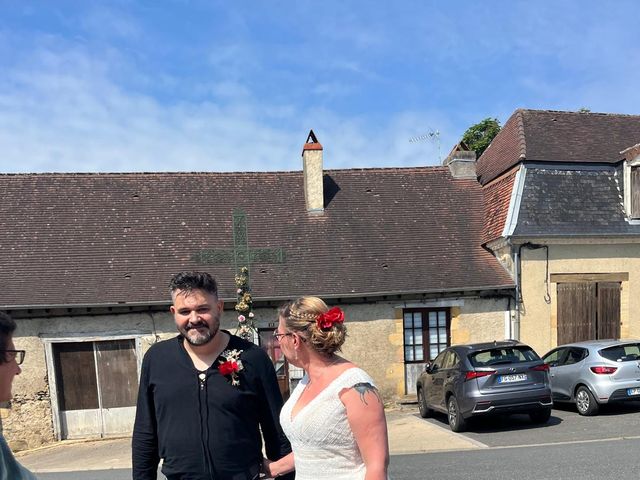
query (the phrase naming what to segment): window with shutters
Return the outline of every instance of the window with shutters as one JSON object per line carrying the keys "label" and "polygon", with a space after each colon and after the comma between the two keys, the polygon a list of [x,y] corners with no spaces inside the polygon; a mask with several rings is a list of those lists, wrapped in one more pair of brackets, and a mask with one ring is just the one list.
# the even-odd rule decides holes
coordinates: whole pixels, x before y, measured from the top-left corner
{"label": "window with shutters", "polygon": [[633,219],[640,219],[640,166],[631,166],[630,169],[630,217]]}
{"label": "window with shutters", "polygon": [[634,158],[625,162],[624,165],[624,205],[627,218],[632,221],[640,221],[640,154]]}

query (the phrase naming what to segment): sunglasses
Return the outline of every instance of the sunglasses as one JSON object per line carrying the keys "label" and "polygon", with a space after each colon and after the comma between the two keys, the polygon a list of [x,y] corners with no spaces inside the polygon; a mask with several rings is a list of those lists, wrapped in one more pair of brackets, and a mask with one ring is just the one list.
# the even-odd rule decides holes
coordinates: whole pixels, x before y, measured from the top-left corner
{"label": "sunglasses", "polygon": [[0,353],[3,353],[6,364],[7,363],[15,359],[17,364],[20,365],[23,363],[25,356],[25,350],[0,350]]}

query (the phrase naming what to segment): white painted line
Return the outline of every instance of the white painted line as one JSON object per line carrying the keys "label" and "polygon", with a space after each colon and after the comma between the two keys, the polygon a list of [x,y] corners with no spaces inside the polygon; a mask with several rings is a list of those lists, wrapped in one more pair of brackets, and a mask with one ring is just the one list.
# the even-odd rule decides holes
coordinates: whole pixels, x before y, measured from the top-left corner
{"label": "white painted line", "polygon": [[490,447],[488,448],[493,449],[524,448],[534,447],[551,446],[592,443],[612,441],[618,441],[640,439],[640,435],[636,436],[613,437],[597,439],[580,440],[566,441],[543,443],[538,443],[522,445],[518,445],[506,446],[507,445]]}

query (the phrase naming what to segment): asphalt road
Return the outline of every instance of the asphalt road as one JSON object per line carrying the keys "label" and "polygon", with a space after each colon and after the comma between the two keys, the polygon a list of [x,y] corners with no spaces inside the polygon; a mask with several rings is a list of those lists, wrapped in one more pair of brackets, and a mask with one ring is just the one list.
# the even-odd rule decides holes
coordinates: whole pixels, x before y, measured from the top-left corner
{"label": "asphalt road", "polygon": [[[37,475],[38,480],[131,480],[132,476],[132,472],[131,469],[110,469],[108,470],[97,470],[82,472],[77,471],[75,472],[39,473]],[[158,469],[158,480],[165,480],[165,478]]]}
{"label": "asphalt road", "polygon": [[[592,441],[567,444],[484,449],[454,452],[391,456],[390,473],[392,480],[516,480],[598,480],[615,478],[629,479],[638,477],[638,467],[637,454],[640,450],[640,438],[624,440]],[[40,480],[130,480],[132,472],[128,469],[85,472],[39,474]]]}
{"label": "asphalt road", "polygon": [[[638,478],[638,454],[640,450],[640,402],[635,402],[605,407],[599,416],[593,417],[581,417],[572,406],[555,407],[548,425],[532,425],[526,415],[513,415],[509,417],[492,417],[472,422],[464,436],[487,448],[473,450],[407,455],[396,455],[391,457],[390,474],[393,480],[454,480],[458,479],[491,480],[513,479],[524,480],[568,480],[573,479],[588,480],[616,478]],[[132,477],[130,469],[79,472],[42,473],[37,476],[42,480],[128,480]],[[448,429],[444,415],[422,420]]]}
{"label": "asphalt road", "polygon": [[[488,417],[484,419],[477,419],[470,423],[465,436],[490,447],[498,447],[598,440],[615,439],[640,436],[640,402],[630,402],[611,405],[605,405],[598,416],[590,417],[580,416],[573,405],[556,404],[552,412],[552,416],[546,425],[533,425],[527,415],[513,415],[506,417]],[[424,420],[448,429],[446,416],[437,414],[434,418]]]}
{"label": "asphalt road", "polygon": [[417,455],[392,456],[390,474],[393,480],[514,480],[590,480],[638,478],[638,465],[637,454],[640,450],[640,438],[629,440],[617,440],[528,447],[497,448]]}

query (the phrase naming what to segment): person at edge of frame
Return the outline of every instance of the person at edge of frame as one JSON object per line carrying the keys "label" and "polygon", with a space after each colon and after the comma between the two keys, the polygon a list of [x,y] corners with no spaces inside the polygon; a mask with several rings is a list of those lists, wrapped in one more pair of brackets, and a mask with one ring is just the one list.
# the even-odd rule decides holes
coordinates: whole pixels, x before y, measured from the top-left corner
{"label": "person at edge of frame", "polygon": [[[0,402],[6,402],[11,400],[12,396],[12,383],[16,375],[20,374],[21,370],[20,366],[25,358],[25,350],[16,350],[13,341],[13,334],[16,328],[16,323],[10,316],[3,312],[0,312]],[[0,480],[37,480],[34,475],[16,461],[0,430]]]}

